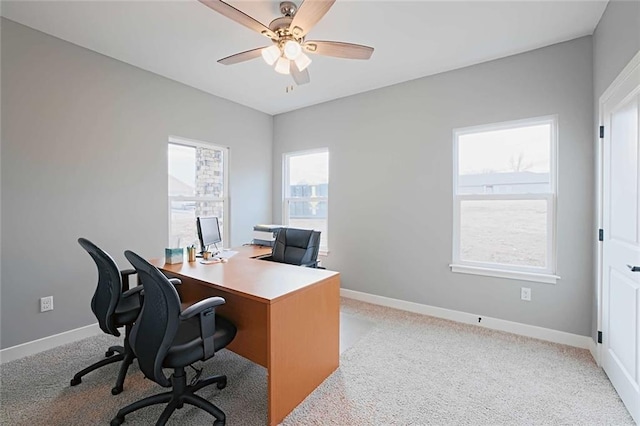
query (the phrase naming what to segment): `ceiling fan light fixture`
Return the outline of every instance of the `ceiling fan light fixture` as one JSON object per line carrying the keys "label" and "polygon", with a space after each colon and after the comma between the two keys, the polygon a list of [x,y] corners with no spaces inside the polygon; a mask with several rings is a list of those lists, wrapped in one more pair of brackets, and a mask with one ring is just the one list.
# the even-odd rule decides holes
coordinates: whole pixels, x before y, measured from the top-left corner
{"label": "ceiling fan light fixture", "polygon": [[284,57],[279,57],[276,63],[275,67],[275,71],[281,74],[285,74],[286,75],[290,74],[290,61]]}
{"label": "ceiling fan light fixture", "polygon": [[226,2],[227,0],[197,0],[204,5],[237,23],[265,36],[271,39],[273,45],[266,47],[259,47],[232,55],[216,61],[223,65],[231,65],[251,60],[260,56],[280,74],[291,75],[294,81],[298,85],[310,83],[308,68],[312,61],[305,53],[349,59],[369,59],[374,51],[372,47],[350,43],[329,41],[307,41],[306,37],[309,32],[325,15],[332,6],[336,0],[301,0],[300,8],[291,0],[280,0],[280,11],[283,16],[276,18],[267,26]]}
{"label": "ceiling fan light fixture", "polygon": [[266,63],[271,66],[275,64],[281,54],[280,50],[277,45],[272,45],[272,46],[262,49],[261,54]]}
{"label": "ceiling fan light fixture", "polygon": [[307,55],[301,52],[298,56],[294,61],[299,71],[303,71],[304,70],[309,66],[312,61]]}
{"label": "ceiling fan light fixture", "polygon": [[300,55],[302,53],[302,49],[300,45],[297,41],[293,40],[289,40],[285,42],[283,49],[284,55],[287,59],[296,60]]}

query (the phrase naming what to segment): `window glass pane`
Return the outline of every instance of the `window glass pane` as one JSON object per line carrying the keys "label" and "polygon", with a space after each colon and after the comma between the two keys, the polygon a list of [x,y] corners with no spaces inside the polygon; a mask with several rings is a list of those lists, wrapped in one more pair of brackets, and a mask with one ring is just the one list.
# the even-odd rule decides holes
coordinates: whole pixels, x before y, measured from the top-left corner
{"label": "window glass pane", "polygon": [[224,232],[224,201],[211,201],[204,198],[225,198],[224,165],[225,149],[213,146],[203,146],[199,144],[192,144],[188,141],[181,142],[173,140],[168,145],[168,186],[170,206],[170,226],[169,245],[184,247],[193,244],[199,247],[196,229],[196,217],[218,216],[222,235]]}
{"label": "window glass pane", "polygon": [[219,224],[222,238],[224,242],[224,234],[223,217],[224,205],[222,201],[171,201],[171,228],[170,245],[177,247],[185,247],[193,244],[199,248],[196,226],[196,217],[201,216],[205,217],[210,216],[215,216],[219,218]]}
{"label": "window glass pane", "polygon": [[218,149],[182,145],[170,143],[168,156],[169,160],[169,196],[208,196],[220,198],[224,197],[224,188],[223,151]]}
{"label": "window glass pane", "polygon": [[460,208],[460,252],[461,260],[470,261],[545,268],[547,255],[547,200],[462,200]]}
{"label": "window glass pane", "polygon": [[292,201],[289,202],[289,226],[294,228],[311,229],[321,231],[321,245],[325,250],[328,246],[327,219],[327,213],[328,203],[325,201]]}
{"label": "window glass pane", "polygon": [[292,198],[309,197],[328,197],[328,161],[329,159],[328,152],[321,152],[317,153],[297,155],[288,157],[288,171],[289,181],[286,189],[288,193],[287,196]]}
{"label": "window glass pane", "polygon": [[171,224],[171,233],[169,243],[171,247],[184,247],[194,244],[198,247],[197,240],[196,227],[195,202],[171,201],[171,208],[170,216]]}
{"label": "window glass pane", "polygon": [[525,193],[551,193],[550,172],[551,165],[550,158],[552,127],[550,123],[466,134],[458,137],[458,194]]}
{"label": "window glass pane", "polygon": [[[288,211],[289,217],[286,218],[286,224],[291,227],[317,230],[321,232],[321,238],[320,245],[322,250],[328,250],[328,223],[327,219],[328,205],[329,163],[329,155],[328,151],[305,154],[296,154],[287,156],[286,173],[288,180],[285,184],[285,191],[288,201]],[[322,200],[314,201],[295,201],[301,198],[322,198]]]}
{"label": "window glass pane", "polygon": [[193,196],[195,193],[195,148],[176,144],[169,144],[168,152],[169,196]]}
{"label": "window glass pane", "polygon": [[224,198],[224,189],[223,150],[200,147],[196,147],[195,159],[196,169],[196,196],[210,196],[218,198]]}

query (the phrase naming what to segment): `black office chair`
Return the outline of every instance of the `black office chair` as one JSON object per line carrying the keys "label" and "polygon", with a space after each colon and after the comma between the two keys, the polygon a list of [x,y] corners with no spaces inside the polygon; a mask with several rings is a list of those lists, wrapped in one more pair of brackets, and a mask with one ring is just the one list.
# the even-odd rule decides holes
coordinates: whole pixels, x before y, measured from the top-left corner
{"label": "black office chair", "polygon": [[120,337],[118,328],[125,327],[124,346],[111,346],[105,353],[106,359],[101,360],[77,373],[70,382],[71,387],[81,383],[83,376],[105,365],[122,361],[116,383],[110,392],[115,395],[123,391],[123,384],[128,368],[135,356],[129,344],[129,339],[131,328],[139,313],[141,308],[140,292],[143,288],[139,286],[129,290],[129,277],[137,272],[133,269],[129,269],[120,271],[112,257],[85,238],[79,238],[78,243],[87,251],[94,261],[98,270],[98,283],[91,304],[91,308],[97,319],[100,327],[105,333]]}
{"label": "black office chair", "polygon": [[319,266],[317,261],[320,243],[321,231],[291,228],[282,228],[278,230],[271,255],[261,259],[277,262],[316,268]]}
{"label": "black office chair", "polygon": [[[225,414],[216,406],[194,393],[203,387],[216,383],[219,390],[227,386],[227,378],[223,375],[218,375],[187,384],[186,380],[185,367],[199,361],[204,361],[214,356],[215,352],[225,347],[234,339],[237,329],[231,322],[215,313],[215,308],[225,303],[222,297],[211,297],[198,302],[182,311],[178,293],[167,278],[156,268],[135,253],[126,250],[125,256],[135,268],[144,288],[144,302],[140,315],[132,329],[130,343],[138,359],[140,368],[146,377],[164,387],[171,387],[173,390],[145,398],[120,409],[111,422],[111,426],[123,424],[126,415],[141,408],[157,404],[168,403],[155,425],[164,425],[175,410],[183,407],[184,403],[190,404],[205,410],[216,418],[213,426],[225,426]],[[168,379],[163,372],[162,368],[170,368],[175,371]]]}

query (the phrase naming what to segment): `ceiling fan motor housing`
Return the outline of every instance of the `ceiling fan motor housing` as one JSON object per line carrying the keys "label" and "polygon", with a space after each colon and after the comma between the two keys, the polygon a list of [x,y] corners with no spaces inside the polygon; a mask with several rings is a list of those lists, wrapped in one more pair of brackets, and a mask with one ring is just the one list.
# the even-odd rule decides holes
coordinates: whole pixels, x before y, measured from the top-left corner
{"label": "ceiling fan motor housing", "polygon": [[285,16],[274,19],[269,25],[269,29],[278,35],[279,40],[273,42],[279,42],[280,46],[289,40],[293,40],[302,43],[303,41],[303,37],[296,37],[291,33],[290,28],[294,16],[298,9],[295,3],[288,1],[284,1],[280,3],[280,12]]}
{"label": "ceiling fan motor housing", "polygon": [[294,18],[285,16],[274,19],[269,25],[269,29],[279,35],[290,35],[289,27]]}
{"label": "ceiling fan motor housing", "polygon": [[280,3],[280,12],[286,17],[292,17],[296,14],[297,8],[296,4],[290,1],[284,1]]}

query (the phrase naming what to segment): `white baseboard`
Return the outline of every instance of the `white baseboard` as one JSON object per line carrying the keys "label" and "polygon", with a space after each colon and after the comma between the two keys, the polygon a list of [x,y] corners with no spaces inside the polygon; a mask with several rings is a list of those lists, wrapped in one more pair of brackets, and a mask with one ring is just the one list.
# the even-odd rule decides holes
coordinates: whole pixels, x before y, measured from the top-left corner
{"label": "white baseboard", "polygon": [[[454,321],[496,330],[508,332],[519,335],[590,350],[592,354],[597,353],[597,349],[592,349],[592,345],[596,346],[591,337],[530,325],[474,314],[406,301],[345,289],[341,289],[340,294],[344,297],[379,305]],[[480,317],[482,322],[477,322]]]}
{"label": "white baseboard", "polygon": [[[341,296],[374,304],[469,324],[496,330],[508,332],[524,336],[586,349],[590,351],[595,361],[599,366],[599,354],[597,345],[591,337],[579,335],[495,318],[405,301],[346,289],[340,289]],[[38,353],[65,344],[103,333],[96,322],[90,325],[0,350],[0,364]],[[478,323],[478,318],[482,318],[482,322]]]}
{"label": "white baseboard", "polygon": [[38,353],[58,346],[76,341],[103,333],[99,327],[98,323],[93,324],[50,336],[21,344],[0,350],[0,364],[4,363]]}

